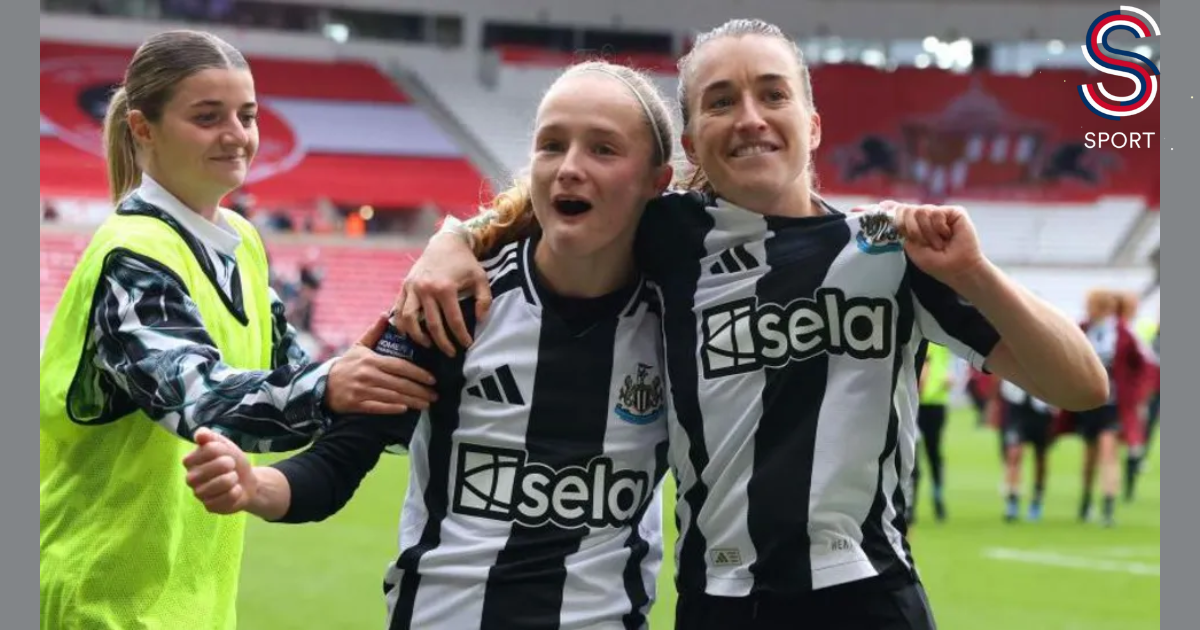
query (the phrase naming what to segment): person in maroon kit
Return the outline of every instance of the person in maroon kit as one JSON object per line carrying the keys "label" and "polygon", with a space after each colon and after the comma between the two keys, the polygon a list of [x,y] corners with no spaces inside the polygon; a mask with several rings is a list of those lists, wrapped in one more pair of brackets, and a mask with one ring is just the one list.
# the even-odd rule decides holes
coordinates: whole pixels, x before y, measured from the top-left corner
{"label": "person in maroon kit", "polygon": [[1153,350],[1139,338],[1133,328],[1139,305],[1139,297],[1133,292],[1116,293],[1116,314],[1121,337],[1126,352],[1113,368],[1113,381],[1116,387],[1117,407],[1122,440],[1126,446],[1124,478],[1125,499],[1132,500],[1133,484],[1144,456],[1147,434],[1146,419],[1147,403],[1156,385],[1154,381],[1157,374],[1157,359]]}
{"label": "person in maroon kit", "polygon": [[[1108,372],[1110,384],[1108,401],[1099,407],[1078,413],[1065,413],[1062,425],[1064,429],[1074,428],[1085,440],[1086,446],[1083,474],[1083,487],[1079,515],[1081,521],[1090,520],[1092,513],[1092,491],[1098,467],[1101,474],[1101,486],[1104,497],[1102,518],[1105,526],[1115,526],[1115,498],[1119,483],[1117,460],[1118,439],[1123,428],[1121,409],[1122,391],[1127,402],[1136,400],[1146,359],[1138,339],[1120,319],[1119,294],[1108,290],[1093,290],[1087,297],[1087,319],[1080,324]],[[1135,429],[1125,432],[1125,439],[1141,444],[1140,432]]]}

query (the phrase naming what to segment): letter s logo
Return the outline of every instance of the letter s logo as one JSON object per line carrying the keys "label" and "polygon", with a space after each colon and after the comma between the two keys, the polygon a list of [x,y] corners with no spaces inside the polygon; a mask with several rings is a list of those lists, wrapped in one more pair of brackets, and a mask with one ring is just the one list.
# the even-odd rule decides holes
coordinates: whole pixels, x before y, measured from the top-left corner
{"label": "letter s logo", "polygon": [[[1136,53],[1113,48],[1107,41],[1110,33],[1119,30],[1131,32],[1139,39],[1161,35],[1158,25],[1148,13],[1134,7],[1121,6],[1119,11],[1112,11],[1100,15],[1088,29],[1086,43],[1082,48],[1086,61],[1101,72],[1133,81],[1136,87],[1132,93],[1123,97],[1115,96],[1108,92],[1102,84],[1085,84],[1078,87],[1083,102],[1092,112],[1105,119],[1116,120],[1141,113],[1154,101],[1157,95],[1159,70],[1152,61]],[[1128,59],[1116,58],[1112,54],[1122,54],[1142,62],[1145,68]],[[1112,104],[1100,100],[1099,95],[1106,97]]]}

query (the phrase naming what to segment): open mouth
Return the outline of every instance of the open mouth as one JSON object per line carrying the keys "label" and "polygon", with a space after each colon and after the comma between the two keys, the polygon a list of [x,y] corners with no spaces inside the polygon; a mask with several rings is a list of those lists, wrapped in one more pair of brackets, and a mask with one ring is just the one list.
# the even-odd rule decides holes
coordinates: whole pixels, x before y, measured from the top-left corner
{"label": "open mouth", "polygon": [[586,200],[575,198],[564,198],[566,197],[553,200],[552,204],[557,211],[562,214],[568,216],[577,216],[585,213],[592,209],[592,203]]}
{"label": "open mouth", "polygon": [[776,145],[771,143],[760,143],[741,145],[732,150],[729,155],[736,158],[754,156],[777,152],[780,148]]}

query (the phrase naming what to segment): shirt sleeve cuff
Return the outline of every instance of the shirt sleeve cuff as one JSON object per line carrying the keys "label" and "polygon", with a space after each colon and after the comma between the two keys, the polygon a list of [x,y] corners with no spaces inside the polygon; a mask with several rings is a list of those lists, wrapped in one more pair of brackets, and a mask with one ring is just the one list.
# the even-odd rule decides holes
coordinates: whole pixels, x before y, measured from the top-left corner
{"label": "shirt sleeve cuff", "polygon": [[327,403],[328,385],[331,369],[337,358],[333,358],[319,365],[315,370],[317,377],[310,400],[310,406],[306,411],[311,418],[317,421],[320,426],[318,435],[328,429],[334,419],[335,415],[329,408]]}
{"label": "shirt sleeve cuff", "polygon": [[292,459],[285,459],[270,465],[280,471],[287,480],[291,491],[289,507],[286,513],[274,522],[288,524],[296,524],[320,521],[325,516],[321,501],[317,498],[320,492],[306,491],[297,492],[297,489],[312,488],[314,483],[320,480],[306,466]]}
{"label": "shirt sleeve cuff", "polygon": [[987,359],[999,344],[1001,337],[998,331],[991,329],[985,334],[981,334],[978,343],[972,345],[971,353],[971,357],[966,357],[972,366],[984,373],[989,375],[993,374],[987,365]]}

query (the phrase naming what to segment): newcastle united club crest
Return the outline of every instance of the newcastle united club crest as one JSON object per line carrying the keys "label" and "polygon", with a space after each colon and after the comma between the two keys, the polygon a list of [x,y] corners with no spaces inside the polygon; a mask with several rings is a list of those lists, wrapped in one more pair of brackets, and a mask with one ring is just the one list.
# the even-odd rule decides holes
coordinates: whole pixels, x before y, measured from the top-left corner
{"label": "newcastle united club crest", "polygon": [[891,215],[878,209],[862,214],[860,221],[860,230],[856,238],[858,246],[863,252],[870,254],[878,254],[897,251],[901,249],[902,245],[901,239]]}
{"label": "newcastle united club crest", "polygon": [[636,379],[628,374],[625,378],[624,384],[618,395],[618,400],[614,410],[617,415],[626,422],[638,425],[650,424],[661,417],[665,411],[664,400],[664,389],[661,376],[655,374],[651,377],[652,366],[638,363]]}

